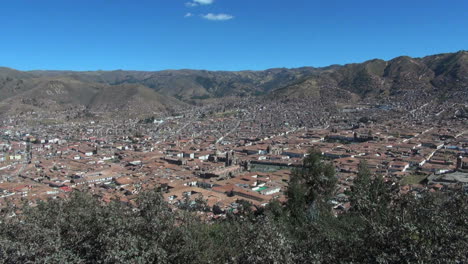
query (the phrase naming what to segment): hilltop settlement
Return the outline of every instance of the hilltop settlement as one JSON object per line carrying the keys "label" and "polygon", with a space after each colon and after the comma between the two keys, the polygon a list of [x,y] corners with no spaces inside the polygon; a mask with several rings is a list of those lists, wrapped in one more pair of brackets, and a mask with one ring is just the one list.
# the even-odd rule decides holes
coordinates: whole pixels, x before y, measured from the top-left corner
{"label": "hilltop settlement", "polygon": [[20,208],[25,204],[35,206],[41,201],[66,197],[75,192],[90,192],[105,203],[114,200],[131,205],[142,191],[158,188],[163,191],[164,198],[175,210],[201,202],[206,205],[202,213],[208,219],[224,217],[228,211],[235,213],[240,203],[249,203],[255,208],[263,207],[273,200],[285,203],[289,177],[299,168],[311,149],[318,151],[334,166],[339,183],[332,201],[335,215],[350,209],[349,194],[362,160],[374,176],[381,177],[392,189],[395,195],[408,194],[418,196],[425,192],[442,192],[454,189],[468,192],[468,51],[435,55],[422,58],[399,57],[389,61],[373,60],[358,64],[320,68],[272,69],[264,71],[218,72],[182,70],[178,71],[146,72],[117,71],[111,72],[76,72],[44,71],[22,72],[0,67],[0,207],[12,206]]}
{"label": "hilltop settlement", "polygon": [[[330,112],[326,107],[297,100],[292,106],[259,104],[216,112],[217,106],[176,116],[163,116],[140,119],[87,119],[71,122],[34,122],[30,120],[10,118],[2,121],[0,129],[0,206],[14,205],[19,208],[26,203],[34,207],[40,200],[59,199],[77,191],[87,191],[107,202],[115,200],[131,204],[141,191],[156,188],[163,190],[164,199],[175,208],[202,200],[209,209],[203,212],[207,219],[222,217],[228,212],[235,212],[240,202],[247,202],[258,208],[266,205],[274,199],[284,203],[289,178],[311,149],[319,150],[334,165],[339,183],[333,202],[335,214],[345,211],[350,207],[348,196],[360,162],[365,160],[370,171],[394,187],[395,193],[419,195],[423,192],[443,192],[449,189],[462,189],[468,192],[468,130],[466,118],[440,118],[437,122],[421,120],[434,120],[443,109],[426,109],[424,117],[414,111],[398,118],[395,106],[363,105],[343,108],[339,111]],[[373,119],[377,115],[381,120]]]}

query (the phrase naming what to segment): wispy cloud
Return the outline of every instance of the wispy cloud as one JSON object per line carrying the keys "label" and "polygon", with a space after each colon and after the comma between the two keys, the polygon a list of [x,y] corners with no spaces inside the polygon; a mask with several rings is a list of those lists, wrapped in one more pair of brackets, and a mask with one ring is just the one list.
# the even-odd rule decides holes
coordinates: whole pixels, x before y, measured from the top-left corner
{"label": "wispy cloud", "polygon": [[[200,14],[199,16],[204,19],[212,21],[225,21],[233,19],[234,17],[233,15],[222,13],[209,13],[205,14]],[[209,5],[213,4],[216,0],[188,0],[190,1],[185,3],[186,7],[195,7],[205,5]],[[190,17],[195,16],[193,13],[189,12],[187,13],[186,13],[184,17],[186,18]]]}
{"label": "wispy cloud", "polygon": [[188,7],[195,7],[201,5],[209,5],[214,3],[214,0],[194,0],[190,2],[185,3],[187,4],[184,4]]}
{"label": "wispy cloud", "polygon": [[205,15],[202,15],[203,18],[208,20],[215,21],[223,21],[230,20],[234,18],[234,16],[227,14],[222,13],[218,14],[209,13]]}
{"label": "wispy cloud", "polygon": [[203,5],[208,5],[213,3],[215,1],[213,0],[193,0],[193,2]]}

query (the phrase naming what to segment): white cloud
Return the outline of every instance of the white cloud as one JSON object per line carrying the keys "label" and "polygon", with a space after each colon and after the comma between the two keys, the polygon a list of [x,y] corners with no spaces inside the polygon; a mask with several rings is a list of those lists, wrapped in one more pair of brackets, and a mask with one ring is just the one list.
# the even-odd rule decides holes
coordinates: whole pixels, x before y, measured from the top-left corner
{"label": "white cloud", "polygon": [[201,5],[208,5],[213,3],[215,1],[213,0],[193,0],[194,3],[197,3]]}
{"label": "white cloud", "polygon": [[189,12],[190,13],[186,13],[184,17],[186,18],[194,16],[193,15],[193,14]]}
{"label": "white cloud", "polygon": [[188,7],[193,7],[198,6],[198,4],[193,2],[187,2],[184,4]]}
{"label": "white cloud", "polygon": [[203,18],[208,20],[215,21],[223,21],[230,20],[234,18],[234,16],[227,14],[222,14],[224,13],[217,14],[209,13],[205,15],[202,15]]}
{"label": "white cloud", "polygon": [[188,7],[195,7],[201,5],[209,5],[214,3],[214,0],[194,0],[190,2],[186,2],[185,5]]}

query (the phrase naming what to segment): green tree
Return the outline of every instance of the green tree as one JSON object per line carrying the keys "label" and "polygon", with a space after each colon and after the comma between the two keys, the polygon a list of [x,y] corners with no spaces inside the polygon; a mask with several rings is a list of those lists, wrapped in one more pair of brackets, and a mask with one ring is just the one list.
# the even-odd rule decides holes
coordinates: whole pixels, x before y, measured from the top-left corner
{"label": "green tree", "polygon": [[350,197],[350,201],[354,211],[361,211],[368,207],[368,200],[369,192],[371,184],[371,173],[368,168],[366,160],[361,160],[358,166],[358,173],[356,177],[353,182],[352,191]]}
{"label": "green tree", "polygon": [[351,207],[352,205],[352,211],[367,216],[379,216],[379,213],[385,214],[386,210],[390,203],[390,197],[391,191],[380,176],[376,175],[372,175],[365,160],[364,160],[359,163],[358,169],[358,173],[353,183],[352,190],[350,197]]}
{"label": "green tree", "polygon": [[329,213],[331,208],[329,201],[330,201],[335,192],[337,180],[334,167],[330,162],[326,162],[323,156],[319,150],[312,149],[304,159],[302,167],[294,171],[291,177],[287,192],[288,198],[288,206],[293,216],[300,217],[304,215],[301,212],[305,211],[306,216],[314,218],[321,212]]}

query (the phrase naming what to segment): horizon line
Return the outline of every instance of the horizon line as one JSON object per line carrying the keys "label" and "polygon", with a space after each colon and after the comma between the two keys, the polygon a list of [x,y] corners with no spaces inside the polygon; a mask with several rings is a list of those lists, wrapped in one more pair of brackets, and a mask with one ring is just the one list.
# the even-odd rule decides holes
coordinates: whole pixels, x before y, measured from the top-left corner
{"label": "horizon line", "polygon": [[259,69],[247,69],[229,70],[217,69],[195,68],[170,68],[145,70],[139,69],[124,69],[120,68],[116,69],[95,69],[83,70],[79,69],[75,70],[71,69],[37,69],[25,70],[18,68],[13,68],[8,66],[4,66],[0,65],[0,69],[3,68],[23,72],[37,72],[41,71],[48,72],[112,72],[116,71],[139,72],[152,72],[175,71],[198,71],[221,72],[248,72],[265,71],[277,69],[288,69],[313,68],[318,69],[331,67],[336,66],[343,66],[355,64],[359,64],[375,60],[391,61],[397,58],[404,57],[409,57],[415,59],[419,59],[432,56],[439,55],[450,54],[454,54],[462,52],[468,52],[468,50],[457,50],[459,51],[446,52],[429,54],[422,56],[398,55],[400,56],[392,57],[387,59],[379,58],[373,58],[364,60],[360,62],[356,62],[336,63],[323,66],[312,66],[308,65],[288,67],[271,67]]}

